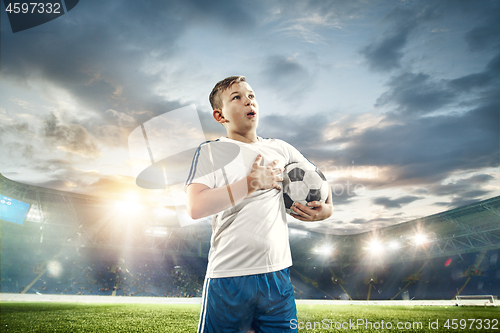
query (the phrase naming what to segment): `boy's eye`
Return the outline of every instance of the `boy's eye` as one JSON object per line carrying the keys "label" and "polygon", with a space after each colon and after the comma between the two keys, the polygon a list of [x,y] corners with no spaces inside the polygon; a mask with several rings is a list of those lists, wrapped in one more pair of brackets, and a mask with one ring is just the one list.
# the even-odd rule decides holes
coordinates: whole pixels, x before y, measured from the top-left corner
{"label": "boy's eye", "polygon": [[237,95],[233,97],[233,101],[235,99],[239,99],[239,96]]}
{"label": "boy's eye", "polygon": [[251,98],[252,99],[256,97],[252,94],[248,96],[250,97],[248,98]]}

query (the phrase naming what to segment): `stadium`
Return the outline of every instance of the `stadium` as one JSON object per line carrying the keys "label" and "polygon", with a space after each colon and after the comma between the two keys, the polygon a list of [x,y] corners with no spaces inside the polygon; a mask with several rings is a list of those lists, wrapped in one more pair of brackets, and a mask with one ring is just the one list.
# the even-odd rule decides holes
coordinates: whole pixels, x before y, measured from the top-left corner
{"label": "stadium", "polygon": [[[2,328],[10,327],[9,331],[26,331],[30,324],[20,319],[16,321],[13,313],[40,313],[40,306],[57,318],[65,318],[60,309],[72,309],[70,317],[82,311],[99,318],[108,311],[115,311],[118,319],[124,312],[151,313],[167,311],[174,317],[189,313],[183,324],[162,323],[165,331],[193,331],[196,326],[212,228],[206,221],[180,228],[175,218],[170,219],[151,207],[23,184],[1,176],[2,215],[1,228],[1,278]],[[441,312],[435,306],[452,311],[456,305],[479,305],[483,309],[458,307],[458,312],[441,316],[441,330],[447,318],[492,320],[498,317],[498,296],[500,292],[500,196],[397,225],[352,235],[327,235],[290,227],[289,232],[293,261],[291,276],[298,305],[300,328],[313,331],[334,330],[333,314],[348,310],[347,318],[356,318],[359,311],[369,311],[373,318],[384,318],[384,310],[399,311],[404,315],[437,317]],[[17,222],[4,212],[15,207],[17,203],[27,207]],[[121,331],[112,324],[94,323],[100,330]],[[425,320],[418,331],[432,330],[430,318]],[[144,332],[144,315],[138,315],[135,323]],[[45,318],[38,318],[50,331],[55,323]],[[414,306],[427,313],[415,314]],[[103,303],[110,304],[113,310],[102,308]],[[375,311],[366,305],[383,306]],[[78,308],[83,303],[86,310]]]}

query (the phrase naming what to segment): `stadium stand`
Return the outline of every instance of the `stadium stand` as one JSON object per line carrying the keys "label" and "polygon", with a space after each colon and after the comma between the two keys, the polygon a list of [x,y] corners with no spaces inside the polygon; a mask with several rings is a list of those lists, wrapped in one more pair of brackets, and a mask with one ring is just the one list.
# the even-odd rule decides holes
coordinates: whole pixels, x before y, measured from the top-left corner
{"label": "stadium stand", "polygon": [[[23,225],[1,220],[1,277],[0,292],[8,293],[131,296],[200,297],[208,255],[211,226],[205,222],[181,228],[175,219],[167,218],[159,219],[150,207],[145,207],[136,215],[125,216],[114,200],[58,191],[15,182],[0,175],[0,194],[31,205]],[[297,299],[389,300],[394,299],[453,299],[458,295],[500,295],[500,196],[430,216],[373,231],[352,235],[327,235],[291,228],[290,239],[294,264],[290,272]],[[314,251],[319,244],[332,245],[333,254],[321,255]],[[367,245],[375,237],[385,251]],[[416,231],[424,232],[426,239],[418,239]]]}

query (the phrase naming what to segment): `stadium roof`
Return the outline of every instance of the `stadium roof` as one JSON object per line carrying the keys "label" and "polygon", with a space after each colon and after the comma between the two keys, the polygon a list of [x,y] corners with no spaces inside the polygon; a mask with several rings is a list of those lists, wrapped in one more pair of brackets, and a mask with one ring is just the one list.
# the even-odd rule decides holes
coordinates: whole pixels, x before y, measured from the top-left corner
{"label": "stadium roof", "polygon": [[[69,240],[78,241],[79,246],[95,248],[121,249],[125,248],[154,253],[176,253],[186,255],[206,257],[208,253],[211,231],[210,223],[203,222],[180,229],[176,218],[168,215],[159,218],[152,206],[132,214],[129,210],[125,215],[118,201],[102,198],[48,189],[24,184],[10,180],[0,174],[0,194],[32,204],[23,227],[2,221],[2,246],[8,246],[10,237],[14,243],[18,237],[29,237],[31,242],[51,241],[55,244]],[[294,228],[290,228],[290,241],[295,264],[317,264],[332,265],[367,264],[421,260],[444,256],[449,256],[500,248],[500,196],[433,215],[355,235],[327,235]]]}

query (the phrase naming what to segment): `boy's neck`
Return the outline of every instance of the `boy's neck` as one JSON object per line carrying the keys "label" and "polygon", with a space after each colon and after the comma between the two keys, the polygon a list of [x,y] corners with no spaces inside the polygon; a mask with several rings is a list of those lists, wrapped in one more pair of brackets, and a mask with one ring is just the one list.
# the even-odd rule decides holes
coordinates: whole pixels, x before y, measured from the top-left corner
{"label": "boy's neck", "polygon": [[256,133],[254,132],[252,133],[245,134],[235,133],[227,133],[227,138],[245,143],[254,143],[258,141],[258,138]]}

